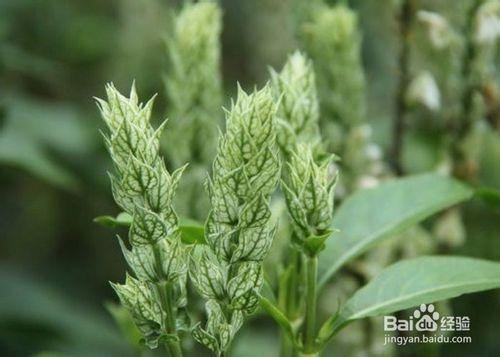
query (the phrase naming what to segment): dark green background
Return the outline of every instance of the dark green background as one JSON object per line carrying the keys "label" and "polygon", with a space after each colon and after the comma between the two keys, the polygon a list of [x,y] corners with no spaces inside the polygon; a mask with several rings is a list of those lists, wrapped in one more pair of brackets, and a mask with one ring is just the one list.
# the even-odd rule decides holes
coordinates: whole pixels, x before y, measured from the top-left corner
{"label": "dark green background", "polygon": [[[126,90],[134,78],[142,99],[159,92],[154,120],[161,120],[166,107],[163,79],[166,61],[162,37],[168,26],[168,10],[177,4],[165,0],[0,0],[0,356],[23,356],[44,351],[60,351],[83,356],[124,356],[133,354],[119,335],[103,305],[105,301],[116,300],[107,281],[122,281],[125,265],[112,232],[93,223],[92,218],[102,214],[114,214],[118,211],[112,200],[106,174],[110,166],[99,132],[102,125],[92,97],[104,95],[104,84],[112,80],[120,90]],[[235,92],[237,80],[247,89],[267,81],[269,65],[279,68],[296,45],[293,32],[293,0],[227,0],[222,2],[224,13],[223,52],[223,72],[227,97]],[[359,11],[364,38],[363,57],[369,85],[369,121],[375,127],[375,139],[384,149],[388,148],[396,78],[397,28],[390,0],[359,0],[348,2]],[[481,356],[500,355],[500,295],[497,290],[458,298],[452,304],[455,314],[470,316],[473,345],[448,345],[440,349],[441,355]],[[500,261],[500,215],[478,202],[473,202],[465,208],[468,240],[456,253]],[[259,319],[246,328],[236,352],[236,356],[273,356],[275,348],[273,322]],[[415,132],[410,133],[405,159],[410,172],[425,171],[436,161],[435,145],[441,138]],[[481,159],[480,182],[500,189],[500,138],[498,132],[486,134],[486,149]],[[460,24],[459,5],[468,1],[421,1],[424,8],[442,11]],[[398,351],[410,356],[419,351],[405,348]],[[422,355],[437,353],[425,350]]]}

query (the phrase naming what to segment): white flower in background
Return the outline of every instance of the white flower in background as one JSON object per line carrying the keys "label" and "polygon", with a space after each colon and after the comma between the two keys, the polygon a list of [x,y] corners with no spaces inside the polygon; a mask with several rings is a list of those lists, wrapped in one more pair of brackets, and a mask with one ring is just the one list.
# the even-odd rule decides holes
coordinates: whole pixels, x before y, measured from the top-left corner
{"label": "white flower in background", "polygon": [[418,20],[427,26],[427,31],[429,39],[434,47],[438,49],[442,49],[447,47],[452,44],[454,39],[455,35],[453,30],[445,18],[438,14],[433,12],[421,10],[422,11],[418,11],[417,16]]}
{"label": "white flower in background", "polygon": [[494,1],[489,1],[483,4],[479,9],[477,13],[477,24],[475,36],[476,41],[481,44],[493,44],[500,36],[500,2],[496,0]]}
{"label": "white flower in background", "polygon": [[368,175],[366,175],[359,178],[358,187],[362,189],[373,188],[379,185],[380,181],[377,177],[372,176]]}
{"label": "white flower in background", "polygon": [[441,98],[440,91],[436,82],[434,78],[430,72],[426,71],[422,71],[414,78],[410,84],[406,97],[407,101],[410,105],[420,104],[426,107],[430,110],[435,111],[439,110],[441,102]]}
{"label": "white flower in background", "polygon": [[366,154],[368,158],[374,161],[381,160],[383,155],[382,150],[379,145],[378,145],[374,143],[369,143],[366,147]]}

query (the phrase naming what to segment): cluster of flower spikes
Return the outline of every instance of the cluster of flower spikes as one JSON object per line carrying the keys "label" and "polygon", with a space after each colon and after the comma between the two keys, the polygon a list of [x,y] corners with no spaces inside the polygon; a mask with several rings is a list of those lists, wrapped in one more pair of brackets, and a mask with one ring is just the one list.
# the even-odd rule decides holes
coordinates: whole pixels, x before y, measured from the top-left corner
{"label": "cluster of flower spikes", "polygon": [[106,87],[107,100],[97,99],[101,114],[109,130],[109,134],[104,136],[106,145],[114,164],[115,173],[110,175],[114,199],[123,210],[133,217],[128,239],[131,250],[120,240],[123,253],[135,277],[128,275],[124,284],[112,284],[122,304],[129,312],[148,346],[156,347],[160,338],[175,334],[176,322],[171,320],[187,303],[185,290],[188,256],[187,248],[182,244],[178,224],[178,218],[172,206],[173,197],[184,167],[177,170],[171,174],[166,170],[164,162],[159,154],[159,140],[164,124],[154,131],[149,122],[153,103],[153,98],[144,105],[140,104],[133,85],[129,99],[122,95],[111,84]]}
{"label": "cluster of flower spikes", "polygon": [[257,294],[263,283],[262,262],[272,243],[275,227],[270,224],[271,211],[269,205],[270,197],[276,186],[280,175],[280,162],[276,144],[275,121],[276,106],[273,99],[270,87],[266,87],[249,95],[239,88],[237,101],[232,106],[226,117],[226,133],[220,137],[217,153],[213,166],[213,176],[208,185],[212,208],[206,223],[205,234],[207,245],[197,258],[197,265],[193,264],[190,276],[200,294],[206,299],[207,323],[205,329],[199,325],[194,329],[193,337],[219,355],[225,351],[247,315],[253,313],[259,303]]}

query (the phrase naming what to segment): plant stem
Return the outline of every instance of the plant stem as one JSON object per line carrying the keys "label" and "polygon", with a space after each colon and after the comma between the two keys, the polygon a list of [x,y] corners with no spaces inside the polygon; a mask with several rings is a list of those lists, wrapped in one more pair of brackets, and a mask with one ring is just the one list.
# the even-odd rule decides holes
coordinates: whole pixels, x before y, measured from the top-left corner
{"label": "plant stem", "polygon": [[162,271],[162,262],[160,253],[157,245],[153,245],[153,250],[157,273],[160,281],[154,284],[158,296],[160,301],[161,307],[165,314],[166,314],[164,324],[166,332],[169,336],[165,345],[171,357],[182,357],[183,355],[180,345],[180,340],[177,333],[176,318],[176,313],[177,313],[173,299],[173,285],[165,280]]}
{"label": "plant stem", "polygon": [[[289,320],[293,321],[297,318],[298,306],[297,308],[298,287],[298,283],[300,271],[300,265],[301,255],[295,248],[291,247],[289,249],[289,257],[288,264],[284,273],[283,279],[280,283],[279,290],[279,304],[281,309]],[[285,333],[280,333],[280,357],[293,357],[293,344]]]}
{"label": "plant stem", "polygon": [[298,352],[297,356],[300,357],[316,357],[320,356],[320,353],[318,352],[309,352],[311,353],[305,352]]}
{"label": "plant stem", "polygon": [[399,61],[399,79],[396,97],[396,102],[395,115],[393,124],[392,143],[391,153],[394,172],[398,175],[402,175],[404,172],[402,162],[402,157],[403,143],[406,126],[405,119],[407,110],[406,97],[407,89],[410,82],[410,32],[415,10],[414,0],[404,0],[399,17],[400,48]]}
{"label": "plant stem", "polygon": [[[173,291],[172,287],[169,283],[166,287],[167,307],[167,318],[168,322],[167,327],[169,333],[173,333],[177,338],[176,321],[176,314],[174,306],[173,297]],[[180,342],[178,338],[171,340],[170,344],[172,349],[173,357],[182,357],[182,351],[180,346]]]}
{"label": "plant stem", "polygon": [[280,357],[289,357],[293,356],[293,346],[289,339],[284,332],[280,332]]}
{"label": "plant stem", "polygon": [[301,255],[296,249],[292,248],[291,251],[290,263],[291,265],[291,273],[289,279],[288,289],[287,306],[287,317],[293,320],[296,318],[297,310],[298,280],[300,272],[300,265]]}
{"label": "plant stem", "polygon": [[474,30],[476,14],[478,9],[485,0],[475,0],[468,12],[464,31],[466,38],[466,47],[463,54],[462,65],[462,80],[465,84],[462,94],[461,100],[462,106],[459,119],[454,127],[454,137],[452,145],[453,173],[454,176],[467,181],[472,181],[475,175],[474,163],[468,161],[462,146],[473,125],[474,115],[474,96],[479,90],[478,82],[474,72],[474,62],[476,58],[478,50],[474,37]]}
{"label": "plant stem", "polygon": [[171,335],[172,338],[167,339],[166,346],[169,353],[171,357],[182,357],[183,355],[176,329],[176,312],[174,307],[173,296],[173,288],[171,284],[164,282],[159,282],[156,286],[160,299],[162,307],[166,314],[165,321],[165,325],[167,334]]}
{"label": "plant stem", "polygon": [[316,304],[317,296],[316,292],[317,270],[318,259],[317,256],[308,256],[306,266],[307,273],[306,290],[306,306],[304,342],[305,352],[312,352],[314,348],[316,335],[315,327],[316,323]]}

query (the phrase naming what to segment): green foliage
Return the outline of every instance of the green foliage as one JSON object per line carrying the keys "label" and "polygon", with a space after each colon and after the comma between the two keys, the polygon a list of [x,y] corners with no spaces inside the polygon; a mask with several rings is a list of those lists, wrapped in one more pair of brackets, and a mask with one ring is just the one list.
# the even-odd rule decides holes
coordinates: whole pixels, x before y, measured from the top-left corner
{"label": "green foliage", "polygon": [[[179,225],[179,229],[182,241],[187,244],[191,244],[198,243],[203,244],[205,243],[204,234],[204,226],[197,222],[190,219],[180,218]],[[93,221],[105,227],[112,228],[122,226],[129,227],[132,223],[132,216],[125,212],[121,212],[115,217],[107,215],[95,217]]]}
{"label": "green foliage", "polygon": [[31,98],[12,97],[14,98],[3,98],[5,108],[0,108],[0,164],[18,167],[43,180],[52,184],[57,187],[75,191],[81,184],[81,180],[77,178],[67,165],[57,160],[58,155],[76,157],[82,157],[89,154],[97,141],[92,137],[91,133],[81,120],[81,113],[74,108],[67,105],[47,103]]}
{"label": "green foliage", "polygon": [[[42,280],[29,278],[25,275],[14,272],[11,267],[1,265],[0,270],[0,282],[3,288],[0,292],[0,314],[2,338],[2,346],[5,346],[7,337],[10,343],[29,343],[33,349],[40,351],[48,348],[66,355],[84,357],[89,355],[132,356],[123,337],[113,327],[109,320],[104,318],[105,312],[101,310],[95,310],[85,302],[72,300],[62,291]],[[32,332],[37,331],[45,336],[43,340]],[[51,341],[50,348],[47,344],[47,340]]]}
{"label": "green foliage", "polygon": [[476,190],[476,196],[477,196],[482,199],[485,203],[498,210],[500,207],[500,190],[497,190],[483,187]]}
{"label": "green foliage", "polygon": [[359,191],[344,202],[333,219],[333,224],[340,232],[327,242],[326,248],[319,260],[319,275],[320,285],[324,285],[341,266],[360,255],[384,240],[401,232],[407,228],[444,209],[471,198],[474,191],[469,187],[453,179],[433,174],[425,174],[395,180],[384,183],[375,188]]}
{"label": "green foliage", "polygon": [[331,335],[347,324],[355,320],[372,316],[379,316],[416,306],[459,296],[463,294],[492,289],[500,288],[500,264],[484,260],[461,257],[428,256],[402,261],[387,268],[351,297],[342,308],[339,315],[334,316],[334,325],[327,324],[319,334],[325,343]]}
{"label": "green foliage", "polygon": [[94,218],[94,222],[95,222],[103,226],[113,228],[119,226],[125,226],[127,227],[131,225],[132,221],[132,216],[129,214],[125,212],[121,212],[115,217],[108,215],[104,215]]}
{"label": "green foliage", "polygon": [[[226,114],[226,131],[220,134],[211,173],[206,183],[209,199],[205,209],[197,207],[207,163],[213,155],[221,87],[218,72],[219,53],[220,11],[213,2],[186,5],[176,18],[167,42],[171,67],[167,79],[171,118],[175,120],[168,142],[170,164],[177,165],[190,160],[194,167],[183,185],[179,205],[192,217],[204,219],[210,206],[204,229],[196,221],[180,222],[173,208],[174,192],[179,184],[182,168],[170,175],[159,155],[160,129],[154,131],[149,124],[152,103],[139,104],[134,88],[129,98],[122,97],[113,87],[108,87],[108,102],[99,101],[103,116],[111,132],[105,140],[118,173],[111,177],[114,197],[125,213],[118,217],[100,216],[96,221],[109,226],[130,225],[129,248],[120,240],[123,253],[135,276],[128,276],[124,285],[112,285],[150,348],[164,341],[171,356],[181,356],[179,331],[190,330],[194,339],[220,356],[227,355],[233,340],[245,321],[259,306],[277,321],[284,334],[283,353],[319,354],[334,334],[350,321],[479,290],[498,287],[499,283],[491,263],[457,258],[425,258],[401,263],[386,270],[360,291],[317,330],[317,292],[339,268],[383,241],[398,234],[435,213],[471,198],[474,190],[453,179],[431,174],[395,180],[348,197],[332,220],[337,171],[333,163],[334,157],[321,150],[340,149],[344,161],[339,165],[346,173],[345,193],[354,190],[363,179],[381,176],[383,169],[373,170],[370,164],[381,158],[370,152],[370,130],[365,124],[365,79],[360,57],[361,37],[356,14],[342,4],[331,8],[317,3],[310,6],[300,35],[313,62],[299,52],[292,53],[280,73],[271,70],[272,84],[248,94],[238,87],[238,97]],[[270,200],[280,177],[293,232],[284,271],[280,271],[278,299],[275,303],[270,291],[260,294],[264,281],[263,261],[271,247],[277,229],[273,224]],[[406,92],[407,103],[422,104],[435,111],[440,109],[439,87],[430,72],[422,72]],[[197,322],[193,325],[181,318],[187,305],[186,282],[188,272],[195,289],[205,301],[206,323]],[[428,14],[420,15],[443,25],[430,34],[444,47],[453,47],[454,35],[450,32],[447,43],[445,23]],[[483,269],[493,276],[490,280],[473,284]],[[401,290],[401,280],[410,281],[410,277],[419,280],[407,288]],[[199,243],[190,252],[189,265],[186,244]],[[316,90],[314,66],[318,72],[319,96]],[[428,269],[415,270],[418,262],[429,265]],[[280,156],[286,162],[286,170],[281,173]],[[445,268],[453,270],[446,275],[434,273]],[[321,141],[319,124],[324,129],[326,141]],[[331,239],[333,227],[341,232]],[[455,283],[451,286],[444,284],[445,278]],[[460,214],[454,214],[453,220],[460,220]],[[320,122],[319,105],[323,114]]]}
{"label": "green foliage", "polygon": [[[498,264],[463,258],[428,257],[405,261],[383,270],[395,261],[446,250],[498,259],[498,218],[490,207],[498,209],[500,98],[498,87],[499,0],[396,0],[351,2],[327,0],[201,1],[125,0],[111,1],[0,1],[0,154],[1,178],[0,249],[9,267],[0,270],[0,349],[3,355],[70,356],[207,355],[190,337],[190,333],[219,354],[237,356],[388,355],[398,352],[397,346],[383,346],[383,333],[377,315],[475,290],[498,286]],[[105,103],[112,128],[105,137],[115,164],[112,186],[121,214],[96,218],[96,222],[129,234],[124,240],[102,239],[103,229],[87,221],[99,211],[114,212],[103,171],[109,160],[101,145],[89,96],[107,80],[122,84],[139,78],[142,92],[150,94],[164,86],[166,94],[152,114],[135,99],[117,96]],[[270,92],[275,107],[273,156],[266,154],[270,138],[260,139],[251,126],[262,121],[237,119],[254,117],[255,105],[243,105],[228,114],[228,130],[224,133],[222,73],[227,84],[238,80],[246,89],[266,80],[266,65],[272,65]],[[497,320],[489,318],[496,302],[494,293],[463,297],[450,306],[454,314],[471,316],[474,344],[432,346],[444,355],[496,351]],[[442,176],[410,177],[383,183],[393,176],[383,158],[395,104],[401,104],[406,132],[402,135],[405,174],[432,170],[465,178],[476,190]],[[126,263],[129,274],[124,284],[113,284],[123,302],[109,309],[117,323],[114,329],[99,302],[115,292],[102,288],[102,282],[123,269]],[[42,280],[56,282],[77,301],[73,304],[57,292],[43,286]],[[169,130],[161,138],[154,121],[167,113]],[[351,321],[367,318],[353,325],[327,347],[330,337]],[[276,343],[278,332],[261,313],[276,319],[283,341]],[[335,189],[335,214],[333,219],[333,179],[337,169],[341,174]],[[35,282],[18,277],[11,268],[36,276]],[[190,272],[198,291],[184,290]],[[188,161],[189,165],[182,175],[170,173]],[[249,318],[259,299],[261,310],[255,319]],[[271,193],[280,177],[285,182],[280,191]],[[85,307],[94,303],[103,320]],[[220,152],[212,170],[219,134]],[[415,347],[406,346],[403,352],[413,356]],[[157,345],[165,345],[167,351],[149,350]],[[166,155],[165,165],[158,152],[159,145]],[[456,247],[466,234],[473,238]],[[302,52],[294,52],[296,36]],[[223,48],[221,44],[222,12],[224,25]],[[472,195],[480,199],[463,206]],[[285,163],[281,174],[277,157]],[[318,328],[337,307],[337,312]],[[341,160],[329,158],[333,151]]]}
{"label": "green foliage", "polygon": [[249,95],[239,88],[237,100],[226,114],[226,133],[220,138],[217,155],[213,165],[213,176],[208,185],[212,207],[206,225],[205,233],[208,246],[204,248],[190,276],[198,291],[206,299],[207,323],[204,329],[199,326],[194,330],[193,335],[198,341],[214,351],[218,355],[226,351],[243,321],[244,317],[254,312],[258,305],[257,293],[263,284],[262,261],[271,245],[275,230],[270,224],[270,215],[269,198],[276,186],[280,172],[280,166],[275,139],[275,107],[270,88],[266,87]]}
{"label": "green foliage", "polygon": [[142,335],[140,331],[135,324],[133,319],[126,308],[119,304],[109,302],[104,305],[109,312],[118,326],[122,334],[127,340],[130,346],[133,346],[138,352],[142,351],[144,347],[141,343]]}

